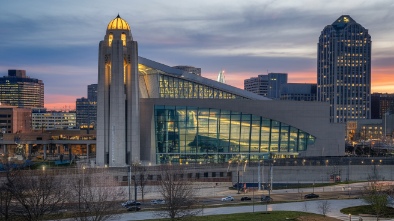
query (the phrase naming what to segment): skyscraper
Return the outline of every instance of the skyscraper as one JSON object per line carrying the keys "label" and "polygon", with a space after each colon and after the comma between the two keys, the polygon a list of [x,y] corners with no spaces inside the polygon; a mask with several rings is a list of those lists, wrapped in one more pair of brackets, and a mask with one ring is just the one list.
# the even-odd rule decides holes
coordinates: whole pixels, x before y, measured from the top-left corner
{"label": "skyscraper", "polygon": [[36,108],[44,108],[44,85],[42,81],[37,79],[27,77],[25,70],[8,70],[8,76],[0,77],[0,102],[13,106],[21,107]]}
{"label": "skyscraper", "polygon": [[244,90],[245,90],[273,99],[280,99],[280,95],[281,87],[285,84],[287,83],[287,79],[288,77],[287,73],[268,73],[268,75],[258,75],[258,77],[253,77],[249,79],[245,79],[244,82]]}
{"label": "skyscraper", "polygon": [[131,163],[140,161],[139,106],[139,89],[138,66],[138,47],[137,42],[133,40],[129,24],[119,16],[119,15],[108,24],[104,40],[99,43],[99,59],[97,105],[97,139],[96,162],[99,165],[108,165],[113,167],[124,166]]}
{"label": "skyscraper", "polygon": [[317,101],[330,102],[330,121],[339,123],[357,119],[369,119],[371,115],[371,98],[370,93],[371,89],[371,38],[366,29],[355,21],[349,15],[342,15],[330,25],[326,26],[321,33],[318,44],[317,67]]}

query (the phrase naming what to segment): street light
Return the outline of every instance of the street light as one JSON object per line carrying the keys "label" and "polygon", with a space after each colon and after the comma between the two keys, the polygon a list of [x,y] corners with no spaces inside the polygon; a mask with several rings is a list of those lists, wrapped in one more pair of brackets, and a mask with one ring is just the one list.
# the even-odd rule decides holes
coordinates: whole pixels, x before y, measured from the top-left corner
{"label": "street light", "polygon": [[84,186],[84,176],[85,166],[83,166],[82,170],[83,168],[83,180],[82,178],[83,188]]}

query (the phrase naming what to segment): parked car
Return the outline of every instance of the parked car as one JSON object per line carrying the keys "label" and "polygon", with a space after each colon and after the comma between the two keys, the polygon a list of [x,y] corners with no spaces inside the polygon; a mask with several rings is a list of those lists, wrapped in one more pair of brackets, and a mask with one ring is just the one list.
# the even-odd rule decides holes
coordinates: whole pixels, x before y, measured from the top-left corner
{"label": "parked car", "polygon": [[261,202],[265,202],[268,203],[273,201],[273,199],[269,196],[264,196],[264,194],[261,198]]}
{"label": "parked car", "polygon": [[141,209],[141,207],[135,206],[129,206],[131,207],[127,207],[127,211],[140,211]]}
{"label": "parked car", "polygon": [[134,201],[127,201],[121,204],[122,206],[128,208],[126,207],[135,206],[137,205],[137,206],[141,205],[141,203],[137,201],[138,202]]}
{"label": "parked car", "polygon": [[234,201],[234,198],[231,196],[227,196],[223,198],[222,197],[221,201]]}
{"label": "parked car", "polygon": [[165,204],[165,200],[161,199],[154,199],[156,200],[152,200],[150,201],[151,205],[161,204]]}
{"label": "parked car", "polygon": [[315,198],[319,198],[319,195],[312,193],[308,194],[303,197],[306,199]]}
{"label": "parked car", "polygon": [[247,201],[252,199],[249,197],[243,197],[242,196],[241,201]]}

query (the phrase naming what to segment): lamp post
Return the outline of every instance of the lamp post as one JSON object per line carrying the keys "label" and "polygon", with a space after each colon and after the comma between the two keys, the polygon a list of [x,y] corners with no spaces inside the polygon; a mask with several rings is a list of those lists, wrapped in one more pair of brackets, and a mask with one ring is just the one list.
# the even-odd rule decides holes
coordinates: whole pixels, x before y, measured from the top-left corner
{"label": "lamp post", "polygon": [[82,170],[83,168],[83,176],[82,183],[83,185],[82,186],[84,187],[84,176],[85,166],[83,166]]}

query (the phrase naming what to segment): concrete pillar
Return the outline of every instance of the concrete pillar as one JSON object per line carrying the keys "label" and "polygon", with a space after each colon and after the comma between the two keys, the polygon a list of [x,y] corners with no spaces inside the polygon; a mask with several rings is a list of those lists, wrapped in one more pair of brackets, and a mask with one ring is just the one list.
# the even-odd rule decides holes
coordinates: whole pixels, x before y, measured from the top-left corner
{"label": "concrete pillar", "polygon": [[60,154],[60,145],[56,145],[57,149],[57,154]]}
{"label": "concrete pillar", "polygon": [[47,158],[47,144],[44,144],[43,147],[43,155],[44,153],[43,159],[46,160]]}
{"label": "concrete pillar", "polygon": [[3,151],[5,155],[6,155],[8,151],[7,150],[7,145],[5,144],[3,144],[3,149],[4,147]]}
{"label": "concrete pillar", "polygon": [[70,149],[72,149],[70,144],[66,144],[64,145],[68,148],[69,158],[70,162],[72,159],[72,150]]}

